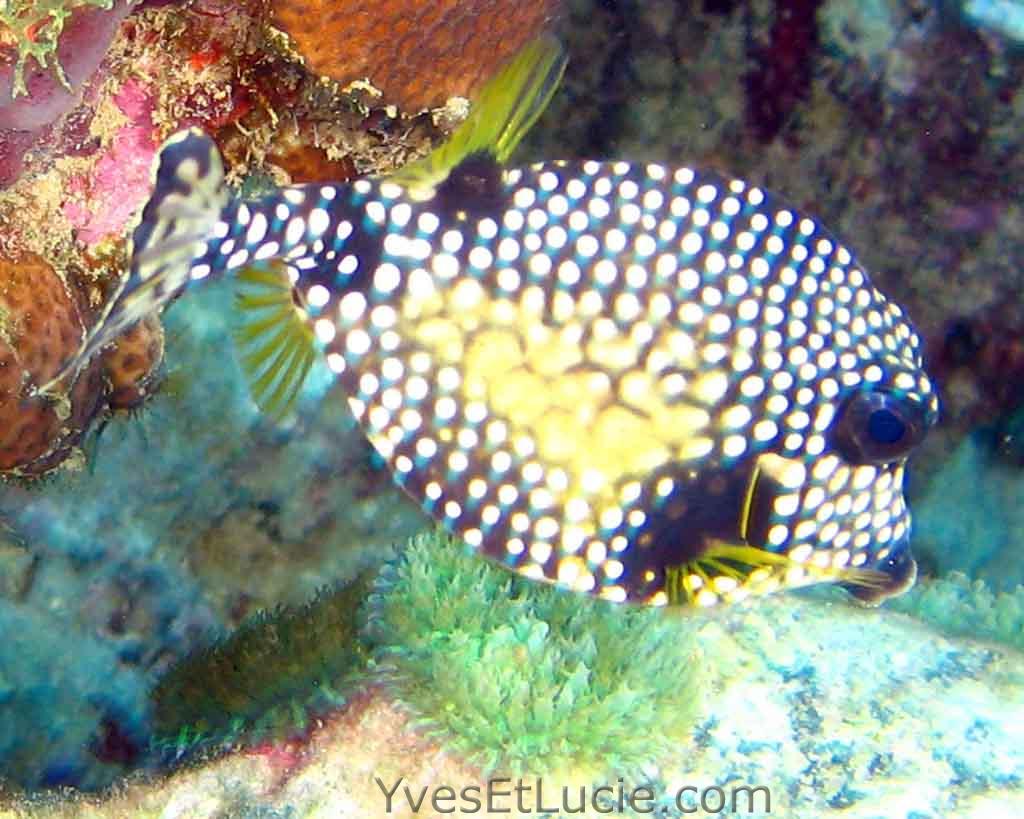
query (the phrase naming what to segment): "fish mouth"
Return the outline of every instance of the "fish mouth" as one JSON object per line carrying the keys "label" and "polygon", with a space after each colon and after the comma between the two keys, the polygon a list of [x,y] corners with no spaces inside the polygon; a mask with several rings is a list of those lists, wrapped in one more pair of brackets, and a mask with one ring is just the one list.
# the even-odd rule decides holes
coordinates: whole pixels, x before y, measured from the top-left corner
{"label": "fish mouth", "polygon": [[[761,563],[776,565],[782,559],[788,566],[781,585],[788,588],[819,582],[837,582],[854,591],[859,600],[873,605],[910,588],[916,575],[916,566],[909,550],[910,515],[903,493],[904,461],[881,466],[849,464],[832,452],[811,462],[767,452],[756,460],[750,475],[739,524],[740,540],[752,549],[764,551]],[[752,566],[758,563],[748,555],[748,561]]]}
{"label": "fish mouth", "polygon": [[916,581],[918,570],[917,562],[912,555],[908,537],[893,547],[889,554],[883,559],[879,560],[872,570],[878,573],[880,582],[871,584],[858,584],[854,582],[842,582],[843,587],[857,602],[866,607],[877,607],[890,598],[902,595],[912,588]]}

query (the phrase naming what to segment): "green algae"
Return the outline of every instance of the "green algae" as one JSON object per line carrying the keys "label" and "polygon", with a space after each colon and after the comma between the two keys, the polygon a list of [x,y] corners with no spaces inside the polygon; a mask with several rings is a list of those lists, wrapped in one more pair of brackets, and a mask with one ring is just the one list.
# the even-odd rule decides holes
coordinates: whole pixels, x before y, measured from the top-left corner
{"label": "green algae", "polygon": [[486,769],[528,773],[627,771],[655,759],[685,740],[693,729],[699,701],[699,662],[692,622],[674,612],[616,604],[523,579],[470,553],[440,532],[416,536],[403,554],[381,572],[369,602],[365,636],[374,644],[376,669],[388,675],[397,697],[414,713],[420,726]]}
{"label": "green algae", "polygon": [[688,738],[696,721],[701,689],[694,621],[673,612],[614,604],[520,578],[471,553],[440,531],[415,536],[402,554],[372,579],[370,570],[346,586],[321,594],[302,607],[282,607],[249,620],[227,639],[190,655],[164,676],[152,693],[155,745],[166,759],[300,737],[315,718],[342,707],[356,687],[371,681],[386,682],[396,699],[413,713],[415,726],[487,769],[527,773],[628,771],[663,755]]}
{"label": "green algae", "polygon": [[282,607],[252,617],[227,638],[188,656],[162,678],[151,695],[154,718],[154,744],[164,755],[177,758],[197,750],[214,750],[281,741],[304,734],[314,717],[340,707],[364,668],[368,654],[357,635],[356,613],[369,588],[371,573],[366,572],[338,589],[321,591],[313,600],[299,607]]}
{"label": "green algae", "polygon": [[887,607],[913,616],[949,634],[1002,643],[1024,651],[1024,586],[1018,586],[1011,592],[993,592],[983,580],[972,580],[962,572],[953,572],[942,578],[922,580],[906,594],[887,602]]}

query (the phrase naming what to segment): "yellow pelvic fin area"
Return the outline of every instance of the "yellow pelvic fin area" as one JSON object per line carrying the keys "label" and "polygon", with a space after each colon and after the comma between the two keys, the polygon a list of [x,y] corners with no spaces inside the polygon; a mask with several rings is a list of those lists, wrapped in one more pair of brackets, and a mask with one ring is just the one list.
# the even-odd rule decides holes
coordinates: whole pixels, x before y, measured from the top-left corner
{"label": "yellow pelvic fin area", "polygon": [[669,604],[705,607],[713,606],[721,602],[736,602],[747,598],[823,582],[838,582],[870,588],[884,587],[889,581],[887,574],[875,570],[850,567],[823,566],[813,561],[800,562],[784,554],[774,553],[746,544],[734,544],[713,540],[700,556],[686,564],[666,568],[665,591]]}
{"label": "yellow pelvic fin area", "polygon": [[235,331],[235,340],[240,352],[240,362],[247,379],[253,399],[260,408],[276,419],[283,417],[293,405],[316,356],[314,336],[305,310],[294,300],[291,282],[284,266],[276,265],[268,269],[244,268],[237,276],[239,290],[235,297],[241,320]]}
{"label": "yellow pelvic fin area", "polygon": [[531,41],[489,81],[473,104],[471,113],[446,142],[422,160],[405,166],[390,177],[390,181],[408,188],[412,194],[428,193],[448,176],[451,170],[470,155],[482,152],[490,153],[499,164],[504,163],[547,106],[563,75],[567,59],[560,42],[549,33]]}

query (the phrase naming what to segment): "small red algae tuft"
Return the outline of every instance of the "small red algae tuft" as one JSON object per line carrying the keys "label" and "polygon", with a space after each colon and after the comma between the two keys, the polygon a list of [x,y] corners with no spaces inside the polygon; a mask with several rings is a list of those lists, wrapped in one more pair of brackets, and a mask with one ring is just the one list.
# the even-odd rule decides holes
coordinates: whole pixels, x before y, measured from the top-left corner
{"label": "small red algae tuft", "polygon": [[278,742],[264,742],[254,747],[251,752],[254,756],[263,758],[268,764],[272,778],[280,782],[289,778],[307,761],[307,750],[304,743],[306,738],[295,738]]}

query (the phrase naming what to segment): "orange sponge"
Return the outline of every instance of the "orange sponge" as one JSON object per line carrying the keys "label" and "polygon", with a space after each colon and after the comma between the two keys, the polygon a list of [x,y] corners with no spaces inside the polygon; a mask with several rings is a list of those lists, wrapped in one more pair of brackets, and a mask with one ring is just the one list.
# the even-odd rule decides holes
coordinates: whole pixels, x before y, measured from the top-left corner
{"label": "orange sponge", "polygon": [[451,96],[471,97],[498,67],[549,25],[562,3],[556,0],[338,0],[271,0],[271,21],[286,33],[311,70],[345,84],[366,79],[383,94],[381,106],[394,104],[408,115],[444,104]]}
{"label": "orange sponge", "polygon": [[103,357],[103,368],[109,387],[108,405],[112,410],[128,410],[138,408],[151,393],[156,373],[163,359],[164,345],[164,333],[158,315],[152,314],[145,317],[122,334]]}
{"label": "orange sponge", "polygon": [[86,368],[68,388],[66,397],[57,399],[35,395],[33,388],[48,381],[80,345],[84,328],[80,307],[74,293],[46,261],[32,253],[10,259],[0,258],[0,472],[28,475],[42,474],[58,465],[72,452],[82,433],[97,412],[102,398],[102,383],[96,365]]}

